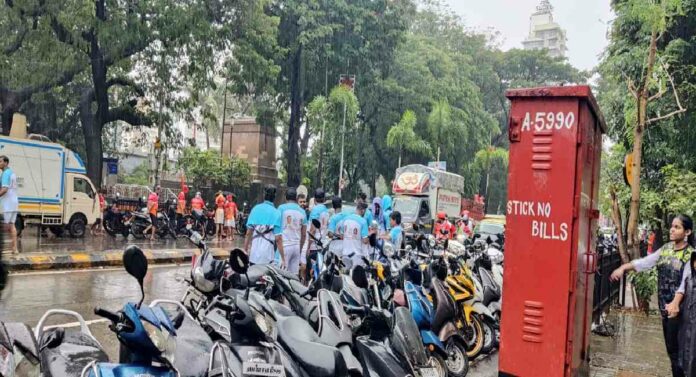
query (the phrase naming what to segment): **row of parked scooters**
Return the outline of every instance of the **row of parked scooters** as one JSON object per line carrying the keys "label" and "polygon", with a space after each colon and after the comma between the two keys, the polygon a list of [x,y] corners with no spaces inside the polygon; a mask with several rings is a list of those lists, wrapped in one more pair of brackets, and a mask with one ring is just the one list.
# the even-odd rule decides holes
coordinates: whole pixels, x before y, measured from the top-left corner
{"label": "row of parked scooters", "polygon": [[[391,244],[375,245],[373,255],[365,259],[365,265],[350,268],[328,240],[316,240],[324,249],[315,265],[309,287],[303,285],[295,275],[271,265],[250,265],[246,254],[240,249],[232,250],[227,261],[214,259],[199,233],[193,231],[190,238],[203,252],[193,261],[187,291],[180,301],[156,300],[147,305],[127,302],[118,313],[95,307],[96,314],[111,321],[109,327],[121,343],[118,362],[110,360],[79,314],[62,310],[50,310],[41,318],[33,333],[26,325],[6,323],[0,326],[0,375],[5,376],[86,376],[90,377],[161,376],[387,376],[458,377],[467,375],[470,359],[497,348],[502,280],[502,255],[495,254],[495,246],[479,239],[463,244],[454,241],[441,243],[426,234],[417,237],[417,247],[397,251]],[[124,267],[138,282],[144,297],[143,281],[147,272],[147,260],[139,248],[130,245],[123,254]],[[79,330],[45,326],[56,315],[72,315],[80,324]]]}

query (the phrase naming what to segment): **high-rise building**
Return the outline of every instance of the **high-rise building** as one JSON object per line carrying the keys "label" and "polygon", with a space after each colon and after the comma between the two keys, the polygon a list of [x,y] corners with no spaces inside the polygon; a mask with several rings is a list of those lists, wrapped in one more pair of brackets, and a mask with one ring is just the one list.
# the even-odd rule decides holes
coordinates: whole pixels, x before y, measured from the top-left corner
{"label": "high-rise building", "polygon": [[553,21],[553,7],[548,0],[541,0],[540,4],[536,7],[536,11],[530,16],[530,22],[529,35],[523,42],[524,49],[528,50],[537,49],[547,49],[552,57],[564,57],[567,49],[566,44],[566,36],[565,32],[558,24]]}

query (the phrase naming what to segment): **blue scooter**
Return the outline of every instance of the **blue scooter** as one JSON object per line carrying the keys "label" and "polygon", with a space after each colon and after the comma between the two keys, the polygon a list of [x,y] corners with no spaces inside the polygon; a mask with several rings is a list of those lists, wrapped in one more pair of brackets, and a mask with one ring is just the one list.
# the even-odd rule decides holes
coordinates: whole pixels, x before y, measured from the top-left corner
{"label": "blue scooter", "polygon": [[[138,280],[143,296],[138,304],[128,303],[117,313],[96,307],[94,313],[111,321],[109,328],[116,334],[121,344],[119,364],[109,363],[107,356],[98,341],[94,338],[82,317],[74,312],[59,310],[51,310],[43,316],[36,328],[36,337],[39,341],[42,373],[44,377],[58,376],[65,377],[127,377],[132,376],[179,377],[179,372],[174,366],[174,357],[176,350],[176,334],[174,325],[165,311],[159,307],[141,307],[144,296],[143,280],[147,272],[147,260],[142,251],[137,246],[130,246],[124,252],[123,261],[126,271]],[[73,316],[78,319],[82,330],[70,332],[60,327],[47,330],[44,325],[48,318],[56,314]]]}

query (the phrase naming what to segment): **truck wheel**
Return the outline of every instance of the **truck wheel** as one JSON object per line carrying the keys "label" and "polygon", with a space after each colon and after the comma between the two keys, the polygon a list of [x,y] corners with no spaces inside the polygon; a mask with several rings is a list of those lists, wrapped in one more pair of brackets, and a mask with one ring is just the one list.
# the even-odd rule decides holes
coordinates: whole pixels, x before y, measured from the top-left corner
{"label": "truck wheel", "polygon": [[87,227],[86,220],[81,216],[74,216],[70,221],[68,225],[68,230],[72,238],[80,238],[84,237],[86,230],[86,225]]}
{"label": "truck wheel", "polygon": [[18,215],[15,222],[15,226],[17,233],[17,237],[21,237],[22,233],[24,229],[24,224],[23,217],[20,215]]}

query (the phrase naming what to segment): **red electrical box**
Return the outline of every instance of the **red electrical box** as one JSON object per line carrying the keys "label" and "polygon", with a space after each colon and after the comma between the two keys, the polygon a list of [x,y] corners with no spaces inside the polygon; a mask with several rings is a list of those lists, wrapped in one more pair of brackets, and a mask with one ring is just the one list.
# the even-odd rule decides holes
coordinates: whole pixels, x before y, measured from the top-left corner
{"label": "red electrical box", "polygon": [[589,375],[589,348],[594,279],[596,264],[595,244],[602,136],[606,126],[589,86],[566,86],[510,90],[505,94],[511,101],[509,125],[510,152],[505,247],[505,257],[499,369],[500,376],[543,377]]}

